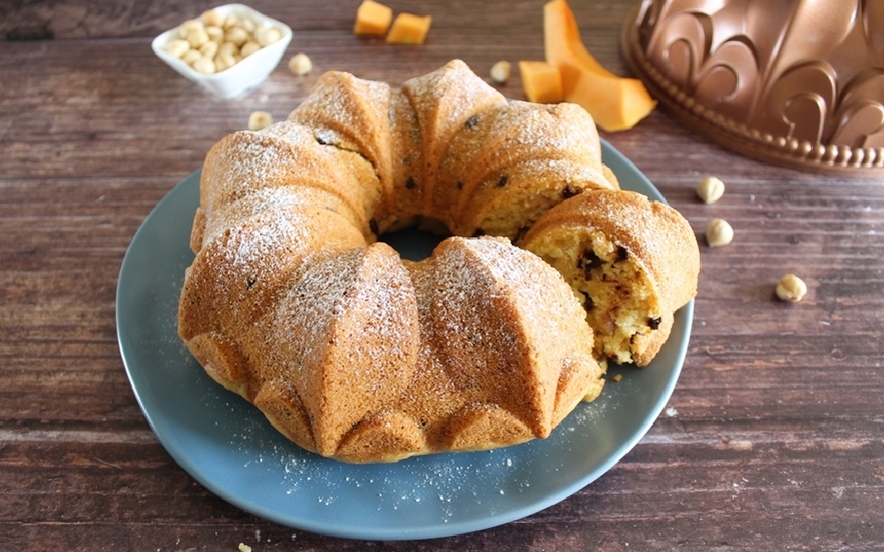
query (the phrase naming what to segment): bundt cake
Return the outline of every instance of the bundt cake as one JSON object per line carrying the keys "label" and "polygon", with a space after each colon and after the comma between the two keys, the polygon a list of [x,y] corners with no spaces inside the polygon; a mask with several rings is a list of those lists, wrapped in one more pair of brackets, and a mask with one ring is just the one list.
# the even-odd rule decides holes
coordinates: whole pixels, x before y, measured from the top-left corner
{"label": "bundt cake", "polygon": [[[603,390],[603,370],[593,352],[594,335],[575,292],[562,275],[538,256],[510,243],[531,235],[532,225],[565,200],[600,191],[619,192],[617,181],[602,163],[599,138],[590,115],[570,104],[551,106],[506,100],[456,59],[433,73],[407,81],[398,89],[335,71],[321,76],[313,92],[287,119],[258,132],[240,131],[221,139],[206,156],[200,182],[200,200],[190,240],[196,258],[186,272],[179,307],[179,335],[212,378],[257,406],[278,430],[303,448],[346,462],[389,462],[431,452],[481,450],[546,437],[581,400],[592,400]],[[414,223],[448,235],[425,261],[406,261],[377,236]]]}
{"label": "bundt cake", "polygon": [[587,314],[587,319],[594,332],[596,358],[645,366],[653,359],[671,332],[675,312],[690,301],[696,294],[700,264],[698,244],[689,223],[674,209],[660,202],[652,202],[637,192],[600,190],[572,197],[546,212],[531,228],[519,245],[539,256],[559,271],[577,294]]}

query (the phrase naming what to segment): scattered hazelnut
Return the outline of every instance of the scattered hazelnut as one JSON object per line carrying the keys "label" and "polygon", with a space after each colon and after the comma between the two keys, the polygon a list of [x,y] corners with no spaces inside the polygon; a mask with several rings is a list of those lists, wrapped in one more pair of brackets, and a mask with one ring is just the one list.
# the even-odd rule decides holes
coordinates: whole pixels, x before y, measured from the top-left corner
{"label": "scattered hazelnut", "polygon": [[782,277],[776,288],[776,294],[782,301],[796,302],[800,301],[805,295],[807,291],[807,287],[804,281],[795,275],[790,273]]}
{"label": "scattered hazelnut", "polygon": [[249,130],[254,131],[261,130],[273,124],[273,118],[271,114],[265,111],[255,111],[250,114],[248,124]]}
{"label": "scattered hazelnut", "polygon": [[312,62],[308,56],[302,52],[298,53],[289,60],[288,66],[291,72],[296,75],[301,76],[307,75],[311,72],[313,67]]}
{"label": "scattered hazelnut", "polygon": [[707,204],[711,204],[714,203],[720,199],[724,193],[725,189],[725,185],[719,178],[712,176],[705,178],[699,182],[696,191],[697,195]]}
{"label": "scattered hazelnut", "polygon": [[706,236],[707,242],[710,247],[717,247],[726,245],[730,243],[734,236],[734,231],[730,224],[726,221],[719,218],[708,221],[706,228]]}
{"label": "scattered hazelnut", "polygon": [[490,76],[493,81],[502,84],[507,82],[511,72],[511,64],[507,61],[499,61],[493,65],[490,71]]}

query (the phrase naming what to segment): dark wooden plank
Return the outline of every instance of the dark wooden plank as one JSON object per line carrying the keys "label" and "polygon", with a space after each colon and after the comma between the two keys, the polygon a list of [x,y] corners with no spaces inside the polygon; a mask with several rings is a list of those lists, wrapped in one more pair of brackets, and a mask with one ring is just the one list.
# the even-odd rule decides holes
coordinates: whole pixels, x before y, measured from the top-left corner
{"label": "dark wooden plank", "polygon": [[[223,502],[178,468],[152,434],[130,390],[116,344],[114,301],[118,269],[133,234],[156,204],[176,183],[199,167],[209,147],[225,134],[245,127],[250,112],[261,108],[281,119],[304,98],[323,70],[336,69],[395,84],[461,57],[483,77],[496,60],[542,59],[541,1],[507,3],[389,2],[395,8],[434,14],[429,42],[421,48],[394,47],[350,34],[356,2],[259,2],[251,5],[292,25],[296,34],[284,58],[305,50],[317,67],[309,77],[295,78],[281,65],[262,86],[236,101],[215,99],[177,75],[151,54],[150,38],[209,7],[209,3],[56,1],[0,4],[0,37],[5,37],[0,64],[0,462],[0,542],[14,550],[234,550],[241,541],[258,550],[646,550],[877,550],[884,540],[880,511],[884,481],[884,418],[881,413],[884,318],[884,189],[879,182],[812,175],[769,166],[734,154],[695,135],[658,110],[631,132],[602,135],[636,164],[692,224],[702,242],[703,225],[712,217],[724,217],[736,228],[735,242],[719,250],[701,246],[703,268],[688,359],[669,406],[637,447],[603,477],[557,506],[503,527],[436,541],[371,543],[327,538],[263,521]],[[634,1],[572,2],[587,44],[603,64],[623,74],[618,41],[622,21]],[[796,306],[777,301],[772,291],[783,272],[796,272],[808,282],[808,296]],[[727,183],[725,198],[710,207],[693,195],[696,182],[711,173]],[[501,89],[509,98],[524,99],[518,73]]]}

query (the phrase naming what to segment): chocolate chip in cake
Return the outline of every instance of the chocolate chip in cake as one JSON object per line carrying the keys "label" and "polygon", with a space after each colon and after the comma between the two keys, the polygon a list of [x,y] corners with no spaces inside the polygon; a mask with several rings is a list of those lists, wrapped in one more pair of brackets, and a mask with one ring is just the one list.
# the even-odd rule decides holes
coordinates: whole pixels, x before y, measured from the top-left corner
{"label": "chocolate chip in cake", "polygon": [[587,280],[591,279],[591,271],[596,268],[602,265],[602,260],[593,250],[586,250],[578,259],[577,264],[577,268],[583,270]]}
{"label": "chocolate chip in cake", "polygon": [[562,190],[562,195],[564,199],[567,199],[574,196],[580,194],[583,190],[572,185],[572,184],[568,183]]}
{"label": "chocolate chip in cake", "polygon": [[249,276],[251,277],[248,277],[246,282],[247,284],[247,289],[251,289],[256,283],[257,282],[257,278],[253,276]]}
{"label": "chocolate chip in cake", "polygon": [[622,262],[628,260],[629,253],[626,248],[622,246],[618,246],[617,253],[616,262]]}
{"label": "chocolate chip in cake", "polygon": [[479,121],[479,116],[474,114],[467,119],[464,124],[465,127],[471,130],[475,128],[478,125]]}
{"label": "chocolate chip in cake", "polygon": [[648,318],[647,324],[651,330],[658,330],[661,323],[661,318],[659,317],[650,317],[651,318]]}
{"label": "chocolate chip in cake", "polygon": [[508,180],[508,178],[506,175],[502,175],[498,181],[497,183],[497,187],[503,187],[507,184]]}

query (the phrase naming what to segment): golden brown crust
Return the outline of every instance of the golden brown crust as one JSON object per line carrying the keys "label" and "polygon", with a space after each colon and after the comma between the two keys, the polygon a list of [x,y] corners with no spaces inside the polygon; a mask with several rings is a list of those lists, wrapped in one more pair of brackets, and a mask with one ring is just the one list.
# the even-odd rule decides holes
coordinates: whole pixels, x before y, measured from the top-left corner
{"label": "golden brown crust", "polygon": [[[513,237],[572,194],[617,189],[616,180],[602,163],[598,136],[590,117],[574,106],[539,106],[519,102],[509,103],[456,59],[438,71],[404,83],[401,91],[337,72],[322,77],[313,94],[285,120],[259,132],[237,132],[219,141],[206,156],[191,241],[196,257],[186,274],[179,309],[179,334],[213,379],[257,405],[277,429],[303,448],[348,462],[389,462],[417,454],[454,450],[481,450],[546,437],[582,399],[599,395],[603,370],[593,356],[593,335],[582,308],[562,275],[535,255],[514,247],[506,238],[448,238],[424,262],[404,262],[388,245],[374,242],[379,233],[423,220],[447,230],[470,234],[486,230]],[[490,189],[483,183],[506,176],[506,185]]]}

